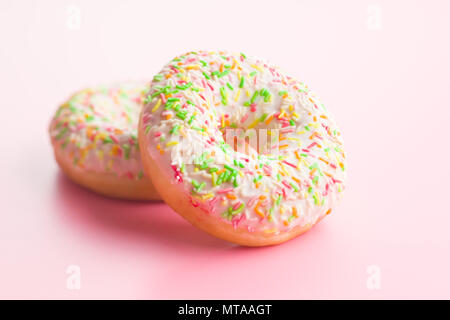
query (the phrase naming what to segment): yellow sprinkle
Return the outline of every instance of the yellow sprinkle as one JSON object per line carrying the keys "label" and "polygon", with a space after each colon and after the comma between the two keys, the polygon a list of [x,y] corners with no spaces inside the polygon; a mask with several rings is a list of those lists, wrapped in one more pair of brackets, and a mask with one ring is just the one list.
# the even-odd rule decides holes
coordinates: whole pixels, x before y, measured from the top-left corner
{"label": "yellow sprinkle", "polygon": [[292,114],[295,118],[299,118],[300,117],[296,112],[292,112]]}
{"label": "yellow sprinkle", "polygon": [[246,89],[245,92],[248,98],[249,96],[250,98],[250,94],[249,90]]}
{"label": "yellow sprinkle", "polygon": [[291,113],[294,109],[293,105],[289,105],[289,111],[291,111]]}
{"label": "yellow sprinkle", "polygon": [[237,92],[234,100],[236,101],[234,102],[237,102],[239,98],[241,92],[241,88],[240,90],[239,88]]}
{"label": "yellow sprinkle", "polygon": [[248,129],[252,129],[253,128],[259,123],[259,119],[255,119],[249,126]]}
{"label": "yellow sprinkle", "polygon": [[214,194],[210,193],[203,195],[202,198],[204,200],[214,197]]}
{"label": "yellow sprinkle", "polygon": [[178,141],[171,141],[166,144],[167,147],[177,145],[178,143]]}
{"label": "yellow sprinkle", "polygon": [[151,112],[153,113],[154,112],[160,107],[161,103],[161,99],[158,99],[157,103],[156,103]]}
{"label": "yellow sprinkle", "polygon": [[187,137],[185,131],[184,132],[183,128],[182,126],[179,130],[179,131],[184,138],[186,138]]}
{"label": "yellow sprinkle", "polygon": [[253,64],[250,66],[262,72],[263,71],[261,67],[255,64]]}
{"label": "yellow sprinkle", "polygon": [[186,66],[186,68],[187,70],[196,69],[196,70],[200,68],[199,67],[198,65],[190,65]]}

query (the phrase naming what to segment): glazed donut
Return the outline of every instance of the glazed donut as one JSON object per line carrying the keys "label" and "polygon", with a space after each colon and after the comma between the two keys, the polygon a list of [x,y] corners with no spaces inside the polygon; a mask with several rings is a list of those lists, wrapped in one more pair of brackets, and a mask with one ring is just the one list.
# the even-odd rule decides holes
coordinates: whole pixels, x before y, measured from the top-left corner
{"label": "glazed donut", "polygon": [[[346,174],[345,156],[340,135],[335,123],[323,105],[306,85],[284,74],[275,67],[260,59],[224,52],[200,52],[187,53],[172,60],[154,78],[140,117],[139,138],[144,169],[154,182],[162,198],[178,213],[199,228],[215,236],[241,245],[258,246],[282,243],[306,231],[329,213],[341,197]],[[241,133],[234,134],[232,141],[228,143],[228,131],[240,129]],[[250,143],[252,132],[260,138],[256,147]],[[245,146],[248,152],[237,149],[235,136],[241,142],[237,145]],[[260,134],[265,132],[267,144],[260,144],[264,137]]]}
{"label": "glazed donut", "polygon": [[137,128],[139,114],[142,108],[142,101],[143,95],[148,89],[148,85],[138,82],[126,83],[100,86],[83,90],[76,93],[66,102],[58,108],[49,126],[49,132],[54,151],[55,159],[64,173],[73,181],[91,190],[104,195],[119,198],[135,200],[156,200],[160,198],[151,181],[143,172],[137,140]]}

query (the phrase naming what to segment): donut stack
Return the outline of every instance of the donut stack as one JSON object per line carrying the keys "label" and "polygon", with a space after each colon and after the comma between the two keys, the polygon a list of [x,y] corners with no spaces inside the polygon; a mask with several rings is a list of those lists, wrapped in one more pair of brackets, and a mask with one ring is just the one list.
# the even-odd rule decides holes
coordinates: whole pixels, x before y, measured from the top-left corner
{"label": "donut stack", "polygon": [[86,89],[75,94],[58,109],[50,125],[50,134],[57,162],[66,175],[81,185],[104,195],[126,199],[151,200],[162,199],[175,211],[195,226],[221,239],[247,246],[261,246],[282,243],[305,232],[331,212],[339,201],[345,188],[346,158],[339,130],[327,109],[305,84],[287,75],[266,61],[239,53],[197,51],[177,56],[168,63],[148,83],[125,83]]}

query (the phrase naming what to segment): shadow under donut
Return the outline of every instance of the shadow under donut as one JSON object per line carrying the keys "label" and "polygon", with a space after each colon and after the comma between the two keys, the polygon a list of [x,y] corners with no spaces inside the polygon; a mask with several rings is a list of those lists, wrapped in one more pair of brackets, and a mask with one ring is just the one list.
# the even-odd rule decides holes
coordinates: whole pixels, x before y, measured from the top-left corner
{"label": "shadow under donut", "polygon": [[84,228],[83,232],[105,232],[126,240],[132,238],[147,242],[156,242],[160,245],[173,246],[196,246],[205,248],[226,249],[235,247],[235,245],[213,237],[197,229],[184,220],[163,202],[147,202],[120,200],[104,197],[77,185],[68,179],[62,172],[58,172],[55,183],[55,201],[58,205],[59,211],[69,222],[79,229]]}

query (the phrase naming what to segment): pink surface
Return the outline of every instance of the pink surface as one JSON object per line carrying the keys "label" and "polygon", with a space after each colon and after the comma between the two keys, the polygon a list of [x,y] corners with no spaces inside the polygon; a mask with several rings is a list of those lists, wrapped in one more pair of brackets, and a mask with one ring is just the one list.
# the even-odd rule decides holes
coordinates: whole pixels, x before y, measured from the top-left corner
{"label": "pink surface", "polygon": [[[0,298],[397,298],[450,298],[450,214],[447,200],[450,177],[448,131],[450,112],[450,36],[449,3],[445,1],[245,1],[160,1],[153,3],[130,1],[23,1],[1,0],[0,5],[0,80],[2,120],[0,131],[2,139],[0,186],[2,197],[0,232]],[[325,220],[305,235],[279,246],[255,249],[239,247],[214,238],[192,227],[164,204],[144,204],[105,199],[75,186],[60,173],[53,159],[47,132],[48,122],[57,105],[75,90],[89,85],[125,79],[149,79],[169,59],[182,52],[201,48],[237,50],[267,58],[307,83],[333,112],[343,132],[349,159],[348,188],[343,203]],[[78,265],[81,271],[81,289],[69,290],[66,286],[68,265]],[[369,289],[367,268],[374,264],[380,272],[380,287]],[[74,5],[82,11],[79,28],[70,23],[73,11],[69,5]],[[373,15],[382,12],[381,21]]]}

